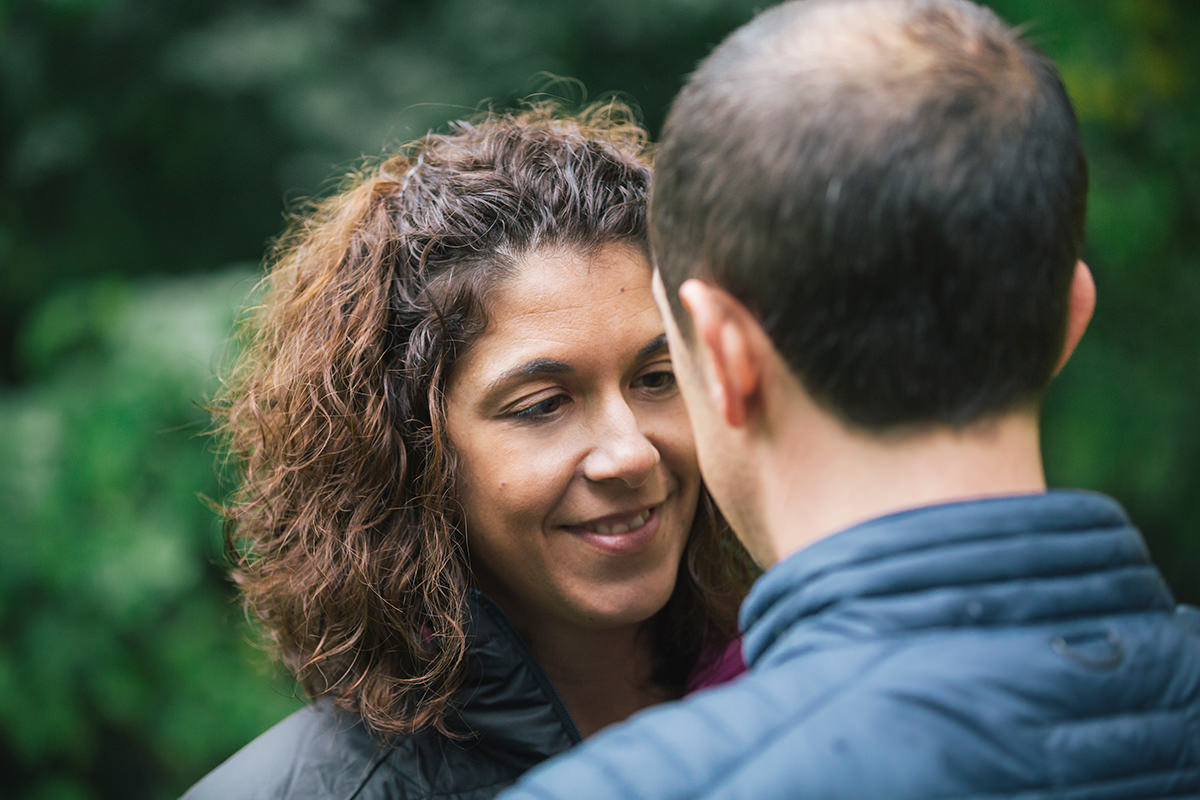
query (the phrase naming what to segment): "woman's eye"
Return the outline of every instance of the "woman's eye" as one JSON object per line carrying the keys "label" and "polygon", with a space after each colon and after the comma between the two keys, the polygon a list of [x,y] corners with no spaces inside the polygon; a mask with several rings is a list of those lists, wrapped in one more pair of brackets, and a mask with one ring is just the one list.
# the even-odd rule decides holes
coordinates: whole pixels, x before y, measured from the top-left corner
{"label": "woman's eye", "polygon": [[673,372],[669,370],[657,370],[643,374],[637,380],[637,384],[641,387],[657,393],[663,393],[674,389],[676,384],[676,380]]}
{"label": "woman's eye", "polygon": [[567,402],[568,398],[562,394],[549,397],[529,406],[513,412],[511,416],[516,419],[536,419],[551,415]]}

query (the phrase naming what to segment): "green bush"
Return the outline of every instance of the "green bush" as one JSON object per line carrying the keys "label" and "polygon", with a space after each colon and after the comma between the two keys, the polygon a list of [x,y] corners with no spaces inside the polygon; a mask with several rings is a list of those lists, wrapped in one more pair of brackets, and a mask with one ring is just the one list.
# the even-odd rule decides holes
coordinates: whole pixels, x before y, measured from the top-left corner
{"label": "green bush", "polygon": [[291,683],[271,671],[264,654],[250,645],[251,635],[222,572],[219,521],[199,495],[216,495],[214,450],[205,435],[207,416],[197,403],[212,392],[216,365],[234,313],[253,280],[247,269],[217,275],[131,284],[108,281],[62,292],[49,299],[32,317],[23,340],[25,356],[37,378],[21,390],[0,395],[0,486],[3,492],[5,556],[0,562],[0,620],[6,645],[0,652],[0,752],[6,761],[5,789],[30,798],[161,797],[179,792],[211,766],[298,705]]}

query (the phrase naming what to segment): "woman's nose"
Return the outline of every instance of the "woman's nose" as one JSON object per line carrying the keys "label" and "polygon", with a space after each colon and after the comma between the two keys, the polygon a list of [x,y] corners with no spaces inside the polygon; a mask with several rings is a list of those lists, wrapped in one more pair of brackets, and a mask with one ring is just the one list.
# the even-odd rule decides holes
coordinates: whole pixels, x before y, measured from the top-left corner
{"label": "woman's nose", "polygon": [[661,459],[658,450],[642,431],[632,410],[623,401],[606,410],[604,423],[596,426],[596,439],[583,463],[584,474],[590,480],[596,482],[618,480],[633,488],[639,488],[650,477]]}

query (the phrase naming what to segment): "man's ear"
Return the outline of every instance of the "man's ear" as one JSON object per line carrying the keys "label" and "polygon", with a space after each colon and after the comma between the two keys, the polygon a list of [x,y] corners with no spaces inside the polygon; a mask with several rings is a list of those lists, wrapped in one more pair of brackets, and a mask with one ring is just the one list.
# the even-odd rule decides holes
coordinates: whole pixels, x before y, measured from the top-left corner
{"label": "man's ear", "polygon": [[696,279],[689,279],[680,286],[679,295],[692,320],[694,336],[702,368],[706,373],[706,387],[715,409],[731,427],[745,427],[759,400],[762,374],[760,356],[753,346],[753,330],[749,327],[758,323],[736,299],[723,290]]}
{"label": "man's ear", "polygon": [[1096,301],[1096,287],[1090,270],[1083,261],[1079,260],[1076,265],[1069,294],[1067,321],[1063,347],[1054,371],[1055,375],[1064,367],[1083,335],[1092,317]]}

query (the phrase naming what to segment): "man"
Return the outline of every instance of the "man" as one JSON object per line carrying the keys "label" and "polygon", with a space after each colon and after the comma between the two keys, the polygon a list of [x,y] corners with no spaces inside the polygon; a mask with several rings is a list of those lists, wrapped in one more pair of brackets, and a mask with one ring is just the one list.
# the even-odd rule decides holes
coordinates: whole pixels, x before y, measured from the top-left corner
{"label": "man", "polygon": [[1053,64],[988,11],[963,0],[811,0],[772,8],[732,35],[701,65],[675,103],[665,127],[651,208],[658,298],[710,491],[765,572],[741,610],[748,675],[726,687],[644,713],[528,775],[508,797],[570,798],[783,797],[856,798],[1009,797],[1119,798],[1200,796],[1200,613],[1176,606],[1131,523],[1114,500],[1086,492],[1046,491],[1039,445],[1038,409],[1045,387],[1076,346],[1093,311],[1094,287],[1081,253],[1087,173],[1073,113]]}

